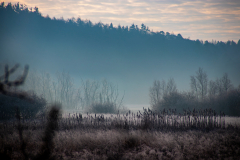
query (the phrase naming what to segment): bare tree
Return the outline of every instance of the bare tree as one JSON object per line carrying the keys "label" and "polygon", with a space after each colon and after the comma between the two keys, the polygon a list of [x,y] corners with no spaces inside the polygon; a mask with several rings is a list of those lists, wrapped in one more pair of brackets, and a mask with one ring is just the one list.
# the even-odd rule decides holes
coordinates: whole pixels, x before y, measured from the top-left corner
{"label": "bare tree", "polygon": [[51,77],[49,73],[43,72],[39,75],[36,71],[35,73],[31,73],[31,79],[28,80],[30,85],[24,86],[26,87],[22,89],[32,90],[33,92],[47,100],[48,103],[61,103],[63,107],[70,108],[78,108],[80,105],[83,109],[92,105],[93,104],[100,104],[102,105],[111,104],[110,107],[113,106],[116,108],[120,108],[122,105],[123,97],[119,101],[119,95],[117,86],[114,85],[106,80],[103,80],[102,82],[86,80],[87,81],[82,81],[82,86],[78,88],[74,85],[74,81],[70,74],[65,72],[58,72],[55,80]]}
{"label": "bare tree", "polygon": [[10,92],[11,87],[18,86],[22,85],[22,83],[23,85],[28,74],[28,69],[29,69],[28,65],[25,66],[23,74],[19,78],[14,81],[10,81],[9,78],[10,74],[14,73],[19,66],[19,64],[16,64],[15,66],[10,69],[9,69],[8,65],[5,65],[5,74],[1,76],[0,77],[0,93],[5,94],[11,94],[11,95],[15,94]]}
{"label": "bare tree", "polygon": [[72,105],[73,101],[72,103],[74,91],[74,82],[72,77],[68,74],[70,73],[63,72],[61,73],[57,73],[58,85],[58,86],[60,90],[60,102],[68,105]]}
{"label": "bare tree", "polygon": [[64,72],[58,72],[56,78],[57,79],[52,78],[50,74],[46,72],[43,72],[39,73],[35,71],[36,72],[30,72],[30,77],[27,81],[26,85],[22,86],[24,90],[29,90],[35,93],[39,96],[43,98],[49,103],[53,103],[57,102],[68,108],[76,108],[81,99],[81,94],[80,89],[78,89],[74,86],[74,82],[72,77],[68,73]]}
{"label": "bare tree", "polygon": [[217,86],[215,81],[211,80],[209,81],[209,85],[208,89],[209,87],[208,92],[210,97],[216,96],[217,94]]}
{"label": "bare tree", "polygon": [[230,79],[229,80],[228,75],[226,72],[221,79],[222,86],[225,93],[226,93],[230,90],[233,89],[233,86]]}
{"label": "bare tree", "polygon": [[40,90],[42,91],[40,91],[44,99],[45,99],[51,102],[53,101],[52,87],[51,78],[50,74],[46,72],[42,72],[40,75],[39,79],[40,81],[39,86],[40,84]]}
{"label": "bare tree", "polygon": [[[216,82],[211,81],[212,85],[214,83],[216,95],[217,94],[219,95],[224,94],[233,89],[233,86],[230,79],[229,78],[227,73],[223,73],[225,74],[222,76],[223,77],[219,79],[218,77],[215,81]],[[211,87],[212,87],[212,86],[208,86]],[[210,85],[210,83],[208,84]]]}
{"label": "bare tree", "polygon": [[223,85],[221,81],[221,79],[217,78],[215,82],[218,95],[225,93],[224,92]]}
{"label": "bare tree", "polygon": [[156,80],[153,82],[153,86],[149,88],[150,104],[153,106],[157,106],[160,102],[162,100],[163,96],[166,96],[172,93],[177,92],[177,87],[173,78],[170,78],[167,83],[163,80],[162,81],[162,82],[158,80]]}
{"label": "bare tree", "polygon": [[195,94],[200,96],[203,101],[204,97],[208,94],[207,93],[208,80],[206,72],[204,72],[202,68],[199,68],[197,72],[196,71],[196,76],[191,76],[191,86],[192,90]]}
{"label": "bare tree", "polygon": [[89,106],[97,100],[97,89],[98,91],[100,87],[99,82],[95,81],[86,80],[85,83],[82,79],[82,85],[83,85],[82,89],[83,91],[83,95],[81,103],[82,109],[88,106]]}
{"label": "bare tree", "polygon": [[177,92],[177,87],[175,82],[173,78],[170,78],[168,81],[166,91],[165,90],[166,94],[168,94],[172,93]]}
{"label": "bare tree", "polygon": [[153,106],[157,105],[160,101],[162,97],[162,93],[163,95],[162,91],[161,82],[159,80],[155,80],[153,83],[153,84],[152,88],[151,86],[149,90],[150,102],[152,106]]}
{"label": "bare tree", "polygon": [[81,101],[82,110],[84,108],[90,111],[92,110],[98,112],[104,111],[103,107],[109,106],[107,108],[112,110],[113,112],[121,108],[124,95],[120,100],[119,97],[118,87],[109,82],[108,82],[105,78],[102,82],[86,80],[85,83],[82,79],[83,88],[82,86],[83,93]]}
{"label": "bare tree", "polygon": [[197,81],[195,77],[193,76],[191,76],[191,89],[193,94],[198,98],[198,92]]}

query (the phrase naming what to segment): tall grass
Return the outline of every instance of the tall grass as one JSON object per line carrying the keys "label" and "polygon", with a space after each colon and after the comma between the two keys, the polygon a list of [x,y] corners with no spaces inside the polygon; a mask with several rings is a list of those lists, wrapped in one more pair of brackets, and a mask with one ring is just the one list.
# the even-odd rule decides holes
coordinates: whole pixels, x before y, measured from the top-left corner
{"label": "tall grass", "polygon": [[157,111],[153,111],[150,109],[143,108],[143,112],[139,111],[136,113],[129,111],[124,114],[86,114],[82,115],[81,113],[77,113],[66,115],[66,114],[61,116],[65,118],[60,119],[59,125],[61,130],[70,129],[83,129],[87,128],[120,129],[135,130],[139,129],[144,130],[186,130],[193,129],[204,130],[208,130],[218,128],[225,128],[225,114],[223,113],[217,114],[214,110],[210,109],[198,110],[184,110],[184,114],[176,113],[176,111],[171,109],[167,110]]}
{"label": "tall grass", "polygon": [[[94,127],[84,128],[59,130],[51,140],[52,144],[50,150],[51,156],[45,157],[39,155],[44,155],[40,147],[45,143],[41,138],[44,134],[48,125],[45,124],[43,129],[23,128],[23,133],[22,135],[26,145],[25,148],[27,155],[33,155],[28,157],[30,159],[90,159],[210,159],[239,159],[240,155],[240,135],[239,129],[235,128],[218,128],[207,132],[199,130],[170,130],[166,131],[146,130],[136,129],[138,130],[93,128]],[[0,147],[0,156],[4,155],[9,157],[11,159],[25,159],[22,152],[17,129],[13,129],[7,128],[10,130],[3,129],[9,134],[3,134],[3,130],[1,126]],[[27,126],[24,122],[23,126]]]}

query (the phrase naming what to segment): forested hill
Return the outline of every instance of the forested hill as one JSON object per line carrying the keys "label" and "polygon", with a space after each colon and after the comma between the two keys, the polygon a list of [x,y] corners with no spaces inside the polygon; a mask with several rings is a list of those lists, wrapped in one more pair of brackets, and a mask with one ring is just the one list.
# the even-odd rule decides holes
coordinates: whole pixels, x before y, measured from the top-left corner
{"label": "forested hill", "polygon": [[[64,68],[65,70],[88,76],[94,75],[104,77],[109,75],[114,76],[134,78],[145,77],[158,78],[157,74],[163,78],[185,76],[187,82],[190,75],[194,73],[198,67],[202,67],[214,76],[221,76],[223,72],[228,72],[234,84],[240,79],[238,74],[240,67],[239,61],[240,57],[240,40],[237,42],[232,41],[224,42],[212,42],[197,40],[192,40],[184,38],[179,33],[177,35],[162,31],[158,32],[151,32],[149,28],[143,24],[139,26],[133,24],[130,26],[121,26],[115,27],[111,24],[98,23],[94,24],[89,20],[83,20],[79,18],[74,18],[66,20],[46,17],[42,16],[37,7],[33,8],[28,8],[18,3],[14,5],[1,3],[0,8],[0,59],[6,62],[17,62],[35,67],[40,67],[43,69],[51,69],[55,70]],[[178,79],[183,80],[183,78]]]}
{"label": "forested hill", "polygon": [[152,32],[143,24],[139,26],[133,24],[130,26],[119,26],[116,28],[111,24],[103,24],[101,22],[94,24],[89,20],[84,20],[72,18],[67,20],[44,17],[39,12],[37,7],[30,9],[23,5],[17,4],[13,5],[9,4],[5,6],[2,2],[0,7],[1,33],[1,41],[9,42],[5,38],[7,37],[20,39],[26,42],[39,41],[62,43],[67,43],[73,47],[77,47],[77,49],[84,47],[94,46],[99,49],[103,48],[106,46],[122,50],[133,50],[134,52],[138,51],[144,54],[157,54],[167,52],[180,52],[184,50],[184,52],[194,52],[211,54],[218,53],[216,54],[227,53],[239,53],[240,45],[240,39],[237,43],[233,41],[223,42],[217,42],[211,43],[207,41],[203,42],[198,40],[194,40],[184,39],[181,34],[175,35],[168,32],[161,31],[159,32]]}

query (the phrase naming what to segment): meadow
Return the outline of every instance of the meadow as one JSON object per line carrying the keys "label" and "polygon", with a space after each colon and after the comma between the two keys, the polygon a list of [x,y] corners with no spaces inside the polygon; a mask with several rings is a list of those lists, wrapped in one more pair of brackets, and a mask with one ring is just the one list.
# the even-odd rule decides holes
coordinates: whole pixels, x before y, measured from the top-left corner
{"label": "meadow", "polygon": [[148,108],[134,113],[130,111],[123,114],[101,114],[61,113],[58,107],[54,107],[48,113],[48,115],[29,120],[17,116],[14,120],[0,122],[0,140],[1,142],[0,155],[6,159],[240,159],[240,136],[238,118],[227,117],[223,114],[217,114],[211,109],[187,111],[183,114],[178,114],[173,110],[164,110],[160,112],[153,111]]}
{"label": "meadow", "polygon": [[[15,71],[18,65],[9,70],[7,64],[5,67],[5,75],[0,77],[4,80],[0,84],[0,105],[1,109],[0,130],[0,158],[5,160],[9,159],[26,160],[84,159],[107,159],[105,160],[118,159],[240,159],[240,126],[238,117],[228,117],[222,112],[218,112],[207,105],[211,103],[196,103],[195,106],[202,104],[202,106],[208,106],[204,110],[201,106],[196,109],[183,109],[180,114],[176,109],[164,109],[165,103],[156,103],[156,105],[161,105],[161,108],[152,107],[138,111],[116,110],[116,101],[103,101],[103,94],[99,93],[100,101],[89,106],[90,109],[83,112],[79,110],[72,113],[68,113],[61,109],[61,104],[55,104],[48,106],[46,100],[28,92],[17,91],[12,87],[22,85],[28,72],[28,66],[26,66],[22,76],[14,81],[9,81],[9,74]],[[238,107],[239,101],[234,101],[239,99],[238,90],[230,93],[226,102],[231,102],[232,106]],[[95,110],[104,113],[111,111],[112,114],[95,114]],[[166,99],[170,96],[177,96],[181,95],[174,92],[165,97]],[[220,95],[217,100],[221,99]],[[237,107],[234,111],[238,111]]]}

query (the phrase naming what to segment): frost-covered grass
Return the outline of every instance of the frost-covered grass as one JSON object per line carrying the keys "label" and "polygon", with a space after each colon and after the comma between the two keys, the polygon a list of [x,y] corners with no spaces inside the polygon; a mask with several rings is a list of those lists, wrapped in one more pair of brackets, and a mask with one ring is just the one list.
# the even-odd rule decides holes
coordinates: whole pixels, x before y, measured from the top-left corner
{"label": "frost-covered grass", "polygon": [[[186,113],[186,115],[177,115],[173,112],[163,113],[155,113],[150,110],[145,110],[136,114],[129,112],[125,114],[94,114],[83,114],[77,113],[65,115],[58,119],[58,130],[51,128],[52,123],[47,119],[44,118],[30,121],[21,121],[20,126],[18,121],[0,122],[0,157],[15,159],[37,159],[38,155],[42,155],[43,146],[47,144],[46,139],[46,135],[50,135],[51,147],[48,158],[51,159],[240,159],[240,129],[239,125],[231,125],[226,122],[228,118],[233,122],[234,118],[215,115],[210,110],[202,115],[197,112]],[[22,141],[20,138],[20,131],[22,135]],[[51,134],[53,130],[56,134]]]}
{"label": "frost-covered grass", "polygon": [[[239,130],[229,129],[231,130],[222,129],[218,129],[207,132],[199,131],[195,130],[171,132],[151,131],[147,131],[137,130],[133,131],[119,130],[100,130],[102,129],[77,130],[71,129],[73,130],[58,131],[53,140],[54,144],[53,153],[55,159],[210,159],[240,159],[240,134]],[[23,159],[23,156],[21,152],[21,147],[17,131],[16,129],[8,132],[1,132],[1,155],[5,154],[11,157],[11,159]],[[23,133],[23,137],[26,142],[26,151],[28,154],[37,155],[42,142],[41,138],[42,134],[42,130],[25,130]]]}

